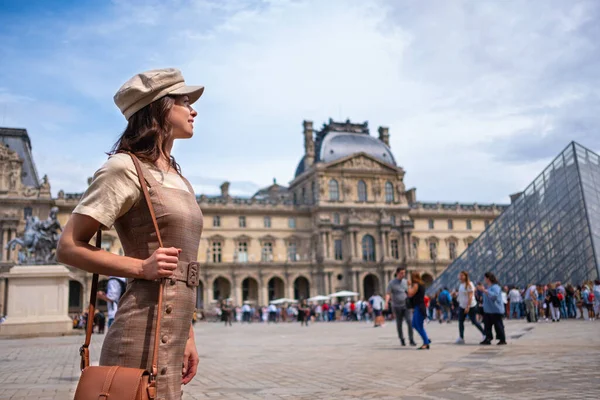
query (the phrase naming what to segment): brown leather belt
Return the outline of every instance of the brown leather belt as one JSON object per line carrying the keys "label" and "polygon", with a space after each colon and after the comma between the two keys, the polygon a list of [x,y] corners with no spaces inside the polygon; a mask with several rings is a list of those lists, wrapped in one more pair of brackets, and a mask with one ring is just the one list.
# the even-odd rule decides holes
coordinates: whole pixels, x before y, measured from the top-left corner
{"label": "brown leather belt", "polygon": [[178,266],[170,280],[171,280],[171,284],[175,284],[176,281],[180,281],[185,282],[190,287],[195,287],[199,286],[199,281],[200,265],[197,261],[189,262],[179,261]]}

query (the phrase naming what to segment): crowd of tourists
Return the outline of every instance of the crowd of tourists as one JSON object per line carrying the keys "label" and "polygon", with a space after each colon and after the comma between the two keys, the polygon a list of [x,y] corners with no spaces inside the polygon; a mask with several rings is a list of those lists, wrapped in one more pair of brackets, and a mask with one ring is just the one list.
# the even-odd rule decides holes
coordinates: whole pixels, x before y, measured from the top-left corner
{"label": "crowd of tourists", "polygon": [[[528,322],[548,321],[558,322],[562,319],[584,319],[590,321],[594,321],[600,313],[600,280],[584,282],[580,285],[576,286],[559,282],[551,282],[545,285],[537,284],[531,284],[525,287],[511,286],[503,286],[500,294],[503,306],[503,317],[507,319],[521,319],[526,318]],[[428,321],[436,320],[442,323],[460,319],[459,312],[459,304],[460,288],[451,291],[447,288],[443,288],[428,300]],[[476,288],[474,294],[478,306],[482,304],[482,292]]]}

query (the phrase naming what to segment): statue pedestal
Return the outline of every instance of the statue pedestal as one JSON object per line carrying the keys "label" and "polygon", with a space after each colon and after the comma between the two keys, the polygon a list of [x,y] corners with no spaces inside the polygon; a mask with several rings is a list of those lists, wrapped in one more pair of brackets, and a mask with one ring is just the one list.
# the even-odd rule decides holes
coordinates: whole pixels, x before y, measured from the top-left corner
{"label": "statue pedestal", "polygon": [[68,315],[69,283],[69,270],[61,265],[34,265],[30,266],[13,266],[8,273],[2,274],[0,278],[8,278],[8,292],[6,321],[0,324],[0,337],[18,336],[62,335],[71,333],[73,329],[72,321]]}

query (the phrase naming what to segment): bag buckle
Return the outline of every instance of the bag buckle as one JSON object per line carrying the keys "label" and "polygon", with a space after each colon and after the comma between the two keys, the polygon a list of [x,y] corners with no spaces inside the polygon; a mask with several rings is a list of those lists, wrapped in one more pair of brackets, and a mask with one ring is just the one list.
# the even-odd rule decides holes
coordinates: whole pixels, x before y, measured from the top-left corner
{"label": "bag buckle", "polygon": [[199,263],[194,261],[195,262],[191,262],[188,264],[187,279],[187,285],[191,287],[195,287],[199,286],[199,271],[200,267]]}

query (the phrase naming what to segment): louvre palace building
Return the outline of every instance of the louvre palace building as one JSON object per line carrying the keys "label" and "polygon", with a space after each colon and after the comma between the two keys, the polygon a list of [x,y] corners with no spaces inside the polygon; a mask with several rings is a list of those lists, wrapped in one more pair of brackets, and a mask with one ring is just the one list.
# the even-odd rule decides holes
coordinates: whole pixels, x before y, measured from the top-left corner
{"label": "louvre palace building", "polygon": [[[342,290],[356,291],[364,298],[384,291],[398,266],[423,272],[426,281],[432,282],[506,209],[508,205],[419,202],[415,188],[405,188],[405,171],[397,162],[390,147],[388,127],[378,127],[376,135],[371,133],[368,123],[336,122],[331,120],[316,129],[311,121],[304,121],[297,135],[303,139],[304,155],[297,165],[293,179],[286,187],[275,182],[248,197],[231,196],[228,182],[223,182],[219,195],[196,194],[204,216],[204,228],[198,258],[201,263],[201,281],[198,290],[198,308],[208,307],[219,299],[229,299],[238,305],[247,300],[261,306],[276,298],[306,298]],[[41,220],[47,219],[50,208],[58,206],[60,223],[64,226],[83,193],[58,192],[58,197],[51,196],[49,176],[39,177],[31,151],[32,145],[26,129],[0,128],[0,203],[1,249],[0,272],[6,271],[17,262],[18,247],[12,251],[5,246],[12,239],[23,235],[26,216],[36,216]],[[91,274],[71,268],[69,302],[70,312],[80,312],[87,303],[91,281]],[[103,234],[102,248],[115,253],[124,254],[114,229]],[[6,282],[0,279],[0,316],[5,309]]]}

